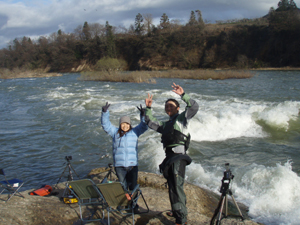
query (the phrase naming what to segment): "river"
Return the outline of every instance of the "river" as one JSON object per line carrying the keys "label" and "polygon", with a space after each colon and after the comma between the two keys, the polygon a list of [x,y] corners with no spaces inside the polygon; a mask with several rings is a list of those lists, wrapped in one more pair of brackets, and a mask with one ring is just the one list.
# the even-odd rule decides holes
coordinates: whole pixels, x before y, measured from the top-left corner
{"label": "river", "polygon": [[[59,77],[0,80],[0,149],[1,155],[0,164],[5,170],[8,177],[17,177],[26,181],[22,189],[38,188],[43,184],[55,184],[58,180],[65,181],[69,172],[62,174],[67,165],[64,157],[72,156],[71,164],[80,178],[84,178],[93,168],[104,167],[112,161],[112,143],[110,138],[103,130],[100,123],[101,107],[108,101],[111,105],[109,109],[112,123],[117,126],[120,116],[129,115],[134,126],[139,123],[139,112],[136,107],[143,103],[148,93],[153,94],[153,113],[158,119],[167,120],[167,116],[164,112],[164,103],[167,98],[178,98],[183,111],[186,104],[170,89],[173,82],[182,86],[186,93],[198,102],[200,110],[191,121],[190,131],[192,139],[188,153],[194,161],[187,168],[186,177],[187,181],[218,193],[223,175],[224,163],[229,163],[234,177],[231,187],[236,200],[249,206],[249,215],[256,221],[268,224],[299,224],[300,214],[300,118],[300,71],[258,71],[249,79],[209,80],[161,79],[156,79],[156,84],[116,83],[106,82],[78,81],[79,74],[65,74]],[[149,130],[139,138],[139,170],[158,173],[158,166],[164,157],[159,134]]]}

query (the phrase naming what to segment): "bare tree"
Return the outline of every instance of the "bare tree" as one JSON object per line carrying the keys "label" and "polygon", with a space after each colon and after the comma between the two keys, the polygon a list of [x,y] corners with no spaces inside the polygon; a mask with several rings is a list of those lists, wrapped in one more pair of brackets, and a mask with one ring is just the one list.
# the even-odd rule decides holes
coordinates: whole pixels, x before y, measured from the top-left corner
{"label": "bare tree", "polygon": [[144,22],[145,20],[144,24],[147,30],[147,33],[150,34],[152,30],[153,24],[153,19],[152,14],[145,14],[143,15],[144,19]]}
{"label": "bare tree", "polygon": [[105,35],[106,29],[104,25],[97,23],[93,23],[89,25],[90,30],[91,38],[100,37],[106,36]]}

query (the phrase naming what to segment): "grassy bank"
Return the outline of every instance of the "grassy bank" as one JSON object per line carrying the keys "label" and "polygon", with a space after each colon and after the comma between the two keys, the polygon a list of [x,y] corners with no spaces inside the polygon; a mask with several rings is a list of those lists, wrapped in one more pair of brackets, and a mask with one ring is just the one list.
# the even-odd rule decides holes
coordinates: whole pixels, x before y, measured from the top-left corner
{"label": "grassy bank", "polygon": [[118,82],[149,83],[156,83],[155,78],[172,78],[189,79],[206,80],[210,79],[214,80],[235,79],[241,79],[250,78],[254,76],[254,72],[247,71],[225,70],[181,70],[171,70],[169,71],[144,71],[122,72],[111,72],[109,73],[105,71],[101,72],[100,71],[90,72],[85,72],[81,73],[80,80],[93,81],[103,81]]}

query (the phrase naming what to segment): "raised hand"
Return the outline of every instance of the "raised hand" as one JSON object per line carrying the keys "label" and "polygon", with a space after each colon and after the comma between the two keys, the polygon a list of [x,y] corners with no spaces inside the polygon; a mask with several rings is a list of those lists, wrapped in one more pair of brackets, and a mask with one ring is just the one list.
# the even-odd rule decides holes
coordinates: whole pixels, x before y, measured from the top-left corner
{"label": "raised hand", "polygon": [[150,95],[148,92],[148,98],[145,99],[145,103],[147,107],[151,107],[153,100],[152,101],[153,95]]}
{"label": "raised hand", "polygon": [[137,108],[140,112],[141,116],[145,116],[145,109],[141,107],[143,106],[140,104],[140,109],[137,105]]}
{"label": "raised hand", "polygon": [[179,95],[182,95],[184,92],[183,88],[179,85],[176,85],[174,82],[172,86],[173,90],[172,91]]}
{"label": "raised hand", "polygon": [[102,112],[107,112],[108,108],[109,108],[110,104],[109,105],[107,101],[106,104],[106,105],[102,107]]}

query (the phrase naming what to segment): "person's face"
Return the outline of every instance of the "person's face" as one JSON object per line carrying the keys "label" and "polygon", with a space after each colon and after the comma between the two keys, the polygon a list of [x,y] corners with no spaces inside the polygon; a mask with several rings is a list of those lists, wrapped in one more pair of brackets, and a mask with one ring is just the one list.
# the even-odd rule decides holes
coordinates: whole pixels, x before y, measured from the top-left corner
{"label": "person's face", "polygon": [[168,101],[165,105],[165,110],[166,112],[170,117],[178,113],[179,109],[173,101]]}
{"label": "person's face", "polygon": [[127,132],[130,128],[130,124],[126,123],[121,123],[121,125],[120,126],[122,131]]}

